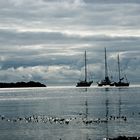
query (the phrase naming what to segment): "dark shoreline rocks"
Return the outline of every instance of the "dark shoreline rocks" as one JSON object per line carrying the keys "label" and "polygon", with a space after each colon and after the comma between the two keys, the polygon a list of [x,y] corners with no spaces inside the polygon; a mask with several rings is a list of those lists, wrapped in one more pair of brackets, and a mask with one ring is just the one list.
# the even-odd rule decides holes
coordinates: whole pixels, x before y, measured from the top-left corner
{"label": "dark shoreline rocks", "polygon": [[[12,123],[37,123],[54,124],[66,125],[73,124],[82,124],[82,123],[86,125],[87,127],[87,125],[103,123],[108,123],[109,120],[98,118],[91,119],[91,118],[88,119],[84,117],[58,117],[54,116],[40,115],[35,114],[30,116],[26,116],[22,117],[24,116],[11,117],[7,117],[3,115],[0,115],[0,121],[2,121]],[[140,137],[128,136],[119,136],[115,138],[103,138],[103,140],[140,140]],[[89,138],[88,140],[90,140]]]}
{"label": "dark shoreline rocks", "polygon": [[0,83],[0,88],[18,88],[31,87],[45,87],[47,86],[39,82],[29,81],[31,82],[24,82],[10,83]]}
{"label": "dark shoreline rocks", "polygon": [[[5,116],[6,115],[0,115],[0,121],[3,120],[1,121],[16,122],[35,123],[35,122],[37,123],[41,122],[39,123],[47,123],[47,122],[51,124],[67,124],[67,125],[71,123],[78,124],[83,124],[87,126],[87,125],[98,124],[105,123],[109,123],[107,122],[111,121],[106,118],[94,118],[78,117],[80,116],[74,117],[62,117],[56,116],[58,117],[54,116],[38,115],[27,116],[25,117],[26,116],[23,117],[19,116],[11,118],[10,116],[10,118]],[[124,120],[119,120],[122,121]],[[113,121],[115,121],[114,119]]]}
{"label": "dark shoreline rocks", "polygon": [[106,140],[140,140],[140,137],[131,137],[123,136],[119,136],[116,138],[110,138]]}

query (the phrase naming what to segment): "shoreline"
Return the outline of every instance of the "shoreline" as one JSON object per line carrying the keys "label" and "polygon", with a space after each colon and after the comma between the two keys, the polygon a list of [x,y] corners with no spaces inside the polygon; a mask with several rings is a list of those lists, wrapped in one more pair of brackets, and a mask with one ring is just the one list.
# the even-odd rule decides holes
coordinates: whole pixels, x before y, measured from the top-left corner
{"label": "shoreline", "polygon": [[127,136],[119,136],[115,138],[109,138],[105,140],[140,140],[140,137],[134,136],[133,137]]}

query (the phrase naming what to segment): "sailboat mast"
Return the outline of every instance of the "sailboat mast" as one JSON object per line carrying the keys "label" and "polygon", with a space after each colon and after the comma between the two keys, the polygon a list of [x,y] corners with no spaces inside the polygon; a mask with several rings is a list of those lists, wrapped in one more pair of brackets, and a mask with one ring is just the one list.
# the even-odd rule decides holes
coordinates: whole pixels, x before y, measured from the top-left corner
{"label": "sailboat mast", "polygon": [[86,57],[86,50],[85,52],[85,81],[87,81],[87,70]]}
{"label": "sailboat mast", "polygon": [[119,82],[120,80],[120,65],[119,54],[118,55],[118,66],[119,78]]}
{"label": "sailboat mast", "polygon": [[109,76],[108,75],[107,62],[106,51],[106,47],[105,50],[105,78]]}

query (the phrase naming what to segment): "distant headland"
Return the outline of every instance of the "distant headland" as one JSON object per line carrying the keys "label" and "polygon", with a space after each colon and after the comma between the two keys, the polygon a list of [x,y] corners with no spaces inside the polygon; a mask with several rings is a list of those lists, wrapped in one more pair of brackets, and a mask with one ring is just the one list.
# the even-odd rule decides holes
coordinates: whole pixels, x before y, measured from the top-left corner
{"label": "distant headland", "polygon": [[23,82],[9,83],[0,83],[0,88],[19,88],[32,87],[45,87],[47,86],[39,82],[30,81],[28,82]]}

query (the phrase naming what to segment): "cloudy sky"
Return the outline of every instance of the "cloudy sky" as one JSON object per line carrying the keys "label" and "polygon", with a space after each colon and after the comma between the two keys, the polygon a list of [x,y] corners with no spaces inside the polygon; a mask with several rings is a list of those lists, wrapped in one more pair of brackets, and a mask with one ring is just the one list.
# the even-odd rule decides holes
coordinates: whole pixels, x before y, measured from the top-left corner
{"label": "cloudy sky", "polygon": [[121,67],[122,73],[125,73],[131,83],[140,83],[140,13],[140,0],[0,0],[0,82],[11,82],[35,80],[49,85],[74,84],[80,79],[82,79],[83,63],[83,59],[84,51],[87,50],[89,76],[95,83],[104,77],[104,48],[107,47],[107,56],[110,75],[114,76],[114,79],[117,78],[117,54],[120,53]]}

